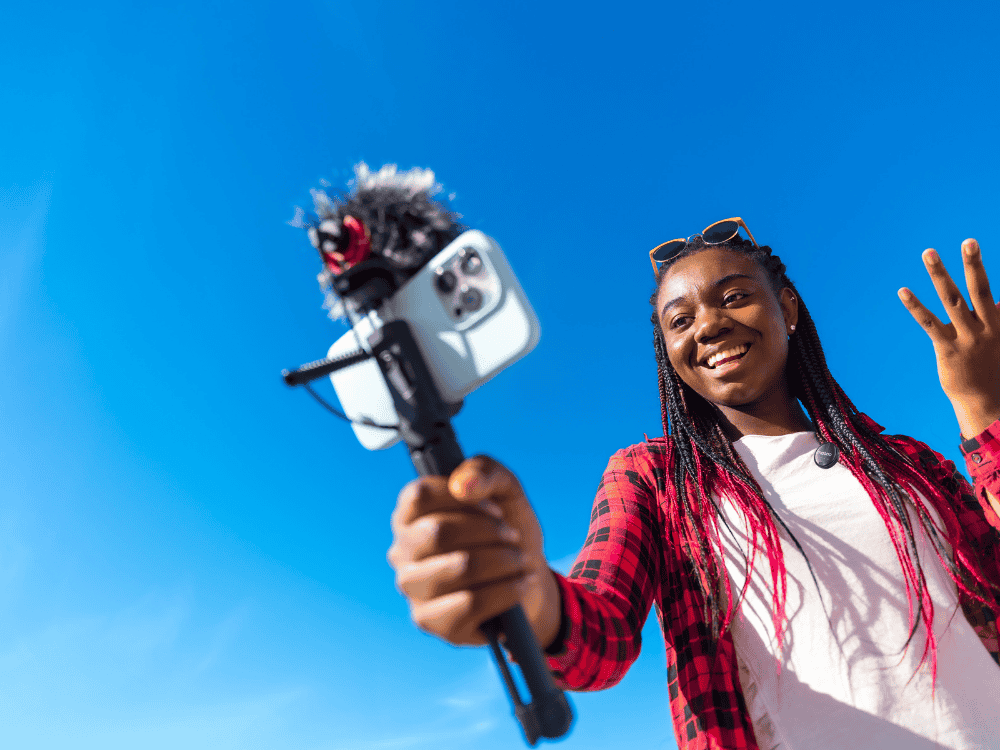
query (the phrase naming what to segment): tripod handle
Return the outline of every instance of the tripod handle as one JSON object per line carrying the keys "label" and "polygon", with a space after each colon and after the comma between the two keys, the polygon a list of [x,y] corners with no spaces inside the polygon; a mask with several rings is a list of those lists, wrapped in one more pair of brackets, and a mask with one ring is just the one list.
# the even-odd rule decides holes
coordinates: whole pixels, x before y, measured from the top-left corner
{"label": "tripod handle", "polygon": [[[451,407],[443,402],[410,328],[404,320],[387,322],[372,340],[372,351],[392,396],[399,420],[401,434],[408,447],[413,464],[419,475],[448,477],[465,459],[450,421]],[[573,715],[568,699],[555,685],[538,643],[521,606],[517,605],[480,626],[486,636],[528,744],[534,746],[539,737],[554,738],[564,735],[572,725]],[[501,633],[506,647],[515,657],[531,695],[530,704],[521,700],[499,641]]]}
{"label": "tripod handle", "polygon": [[[563,691],[555,685],[539,645],[522,607],[516,606],[485,622],[480,628],[489,641],[489,647],[511,701],[517,719],[521,725],[527,743],[533,747],[540,737],[552,739],[560,737],[568,732],[574,719],[572,708]],[[411,448],[411,458],[420,475],[449,476],[464,459],[452,428],[448,423],[435,440],[419,448]],[[531,698],[529,704],[523,701],[511,674],[504,651],[500,644],[501,633],[504,638],[504,645],[519,665]]]}
{"label": "tripod handle", "polygon": [[[552,739],[560,737],[567,733],[574,719],[572,708],[563,691],[556,686],[522,607],[518,605],[481,625],[481,629],[489,639],[490,648],[513,705],[515,715],[521,724],[528,744],[534,746],[539,737]],[[531,696],[530,704],[523,703],[511,676],[499,639],[501,632],[504,636],[506,648],[511,652],[519,665]]]}

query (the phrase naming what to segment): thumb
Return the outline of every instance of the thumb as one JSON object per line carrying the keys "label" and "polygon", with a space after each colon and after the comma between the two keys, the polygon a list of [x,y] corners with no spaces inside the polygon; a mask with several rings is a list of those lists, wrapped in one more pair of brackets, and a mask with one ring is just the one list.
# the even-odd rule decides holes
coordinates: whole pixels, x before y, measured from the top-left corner
{"label": "thumb", "polygon": [[500,463],[488,456],[480,455],[466,460],[453,471],[448,482],[449,492],[458,500],[474,502],[490,499],[500,502],[523,496],[523,491],[519,482],[512,472]]}

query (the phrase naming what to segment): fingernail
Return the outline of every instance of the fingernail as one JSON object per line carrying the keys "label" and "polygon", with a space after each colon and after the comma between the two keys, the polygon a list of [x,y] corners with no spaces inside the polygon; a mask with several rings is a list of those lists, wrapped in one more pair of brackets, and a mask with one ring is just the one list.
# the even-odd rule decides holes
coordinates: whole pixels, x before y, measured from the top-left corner
{"label": "fingernail", "polygon": [[903,301],[909,301],[912,296],[912,294],[909,290],[905,288],[901,288],[898,292],[899,298]]}
{"label": "fingernail", "polygon": [[925,253],[925,259],[930,263],[937,263],[940,259],[936,251],[932,250],[927,250]]}
{"label": "fingernail", "polygon": [[494,517],[499,519],[503,517],[503,512],[499,505],[489,500],[483,500],[478,504],[479,508]]}
{"label": "fingernail", "polygon": [[978,243],[975,240],[971,239],[965,242],[963,246],[963,250],[967,256],[972,257],[976,255],[979,251]]}
{"label": "fingernail", "polygon": [[505,524],[502,524],[500,530],[500,535],[503,540],[514,544],[520,540],[520,533],[515,529]]}
{"label": "fingernail", "polygon": [[473,475],[474,476],[460,477],[452,482],[453,494],[465,496],[474,491],[479,481],[477,477]]}

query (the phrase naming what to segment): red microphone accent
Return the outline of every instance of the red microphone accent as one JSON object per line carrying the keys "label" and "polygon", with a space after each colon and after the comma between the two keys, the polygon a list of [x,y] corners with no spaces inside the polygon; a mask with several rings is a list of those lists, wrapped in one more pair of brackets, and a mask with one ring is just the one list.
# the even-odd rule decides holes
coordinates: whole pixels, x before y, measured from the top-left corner
{"label": "red microphone accent", "polygon": [[349,239],[347,249],[342,253],[331,251],[324,251],[325,266],[335,275],[343,272],[366,259],[371,253],[371,243],[369,235],[363,223],[351,215],[343,219],[343,231],[348,232]]}

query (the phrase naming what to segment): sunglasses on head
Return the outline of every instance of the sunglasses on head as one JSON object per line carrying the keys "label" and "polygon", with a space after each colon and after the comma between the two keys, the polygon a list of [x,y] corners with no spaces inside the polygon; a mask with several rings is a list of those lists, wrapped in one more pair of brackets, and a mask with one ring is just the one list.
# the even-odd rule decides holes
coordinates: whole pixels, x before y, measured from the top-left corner
{"label": "sunglasses on head", "polygon": [[725,243],[738,235],[740,226],[744,229],[755,247],[759,247],[746,225],[740,217],[733,217],[712,223],[700,233],[686,238],[675,239],[659,244],[650,251],[650,258],[654,271],[654,275],[658,273],[660,264],[669,260],[681,253],[691,240],[700,236],[706,245],[713,245]]}

